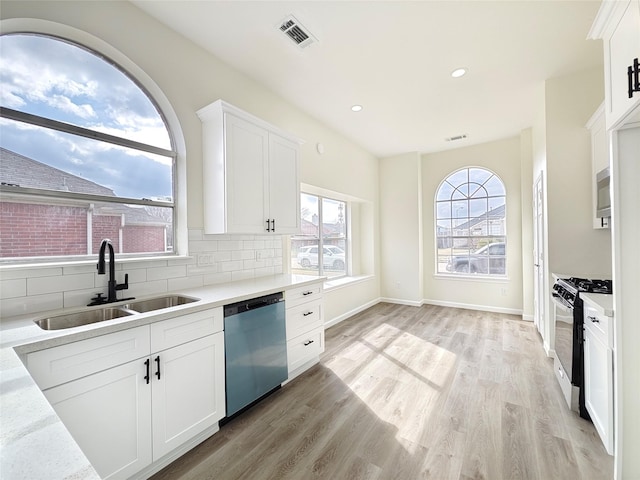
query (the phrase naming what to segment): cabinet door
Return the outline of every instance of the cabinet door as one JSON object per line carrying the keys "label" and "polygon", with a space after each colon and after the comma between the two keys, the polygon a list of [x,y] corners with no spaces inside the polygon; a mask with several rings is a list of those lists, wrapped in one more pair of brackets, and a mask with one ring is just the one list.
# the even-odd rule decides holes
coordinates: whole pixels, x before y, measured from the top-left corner
{"label": "cabinet door", "polygon": [[275,233],[286,234],[300,233],[300,208],[299,165],[299,148],[297,144],[270,132],[269,137],[269,218],[275,222]]}
{"label": "cabinet door", "polygon": [[608,453],[613,455],[613,353],[605,344],[598,339],[594,331],[588,328],[585,331],[584,355],[585,381],[585,405]]}
{"label": "cabinet door", "polygon": [[44,391],[45,395],[66,427],[70,432],[102,479],[126,479],[152,462],[151,440],[151,389],[144,378],[146,371],[145,358],[112,368]]}
{"label": "cabinet door", "polygon": [[266,130],[234,115],[225,114],[225,142],[226,168],[225,187],[227,199],[227,223],[226,227],[228,233],[265,233],[268,216],[268,177],[267,173],[269,146],[269,136]]}
{"label": "cabinet door", "polygon": [[289,379],[291,379],[300,373],[300,369],[307,363],[318,359],[319,355],[324,351],[324,329],[321,327],[306,333],[287,342],[287,351]]}
{"label": "cabinet door", "polygon": [[224,335],[220,332],[152,355],[153,417],[153,456],[155,461],[220,420],[225,414],[224,347]]}
{"label": "cabinet door", "polygon": [[607,127],[610,128],[636,105],[640,104],[640,92],[635,93],[629,99],[628,86],[628,76],[627,71],[628,67],[633,65],[634,58],[638,58],[640,51],[640,0],[632,0],[627,3],[622,16],[614,27],[609,40],[605,42],[605,67],[608,73],[608,90],[606,97],[609,101],[607,116]]}

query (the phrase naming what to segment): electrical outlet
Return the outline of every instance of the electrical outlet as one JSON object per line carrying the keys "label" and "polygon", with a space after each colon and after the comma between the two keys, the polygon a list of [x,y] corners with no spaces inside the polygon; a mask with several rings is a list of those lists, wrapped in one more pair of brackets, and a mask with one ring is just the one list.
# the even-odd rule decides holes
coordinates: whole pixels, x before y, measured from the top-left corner
{"label": "electrical outlet", "polygon": [[196,258],[197,266],[209,266],[214,264],[214,255],[210,253],[200,253],[202,254],[198,254]]}

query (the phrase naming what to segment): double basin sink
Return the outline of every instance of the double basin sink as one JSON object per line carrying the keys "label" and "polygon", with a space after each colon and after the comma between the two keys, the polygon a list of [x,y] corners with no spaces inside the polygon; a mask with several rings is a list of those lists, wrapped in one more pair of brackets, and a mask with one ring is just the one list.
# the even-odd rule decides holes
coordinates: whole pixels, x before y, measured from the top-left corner
{"label": "double basin sink", "polygon": [[93,307],[77,312],[42,318],[34,321],[42,330],[55,330],[71,328],[95,323],[163,309],[186,304],[197,301],[200,299],[179,295],[168,295],[149,299],[132,302],[116,306],[111,306]]}

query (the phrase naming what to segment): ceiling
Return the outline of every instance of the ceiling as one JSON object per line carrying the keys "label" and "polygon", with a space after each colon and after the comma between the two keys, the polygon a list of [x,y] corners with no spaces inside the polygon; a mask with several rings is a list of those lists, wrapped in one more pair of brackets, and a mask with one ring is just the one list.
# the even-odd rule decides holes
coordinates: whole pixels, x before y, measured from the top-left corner
{"label": "ceiling", "polygon": [[[452,1],[213,1],[133,0],[135,5],[298,107],[379,157],[384,157],[407,152],[434,152],[518,135],[522,129],[532,126],[536,107],[536,94],[544,80],[603,65],[601,41],[585,40],[599,8],[600,1]],[[278,29],[283,19],[291,14],[317,38],[317,42],[301,49]],[[451,72],[458,67],[465,67],[469,72],[461,78],[451,78]],[[457,142],[444,139],[464,134],[468,137]],[[363,110],[355,114],[350,107],[361,103]]]}

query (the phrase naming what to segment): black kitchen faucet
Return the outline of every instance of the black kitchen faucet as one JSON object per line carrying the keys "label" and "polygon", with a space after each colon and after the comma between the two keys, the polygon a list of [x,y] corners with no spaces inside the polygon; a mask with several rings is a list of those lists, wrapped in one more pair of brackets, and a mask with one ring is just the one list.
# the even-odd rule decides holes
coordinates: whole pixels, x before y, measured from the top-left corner
{"label": "black kitchen faucet", "polygon": [[[110,239],[104,239],[101,243],[97,266],[98,274],[105,274],[105,250],[109,248],[109,269],[108,292],[106,300],[100,292],[93,298],[89,306],[97,305],[106,303],[110,303],[118,301],[116,293],[119,290],[124,290],[128,289],[128,274],[125,274],[125,280],[123,284],[117,284],[115,277],[115,255],[112,243]],[[123,299],[124,300],[129,300],[133,298]]]}

